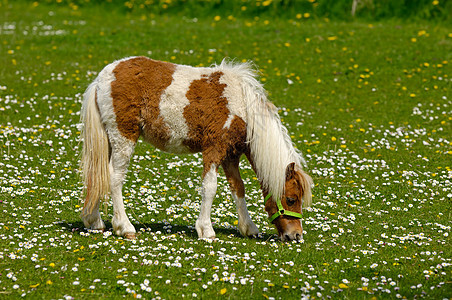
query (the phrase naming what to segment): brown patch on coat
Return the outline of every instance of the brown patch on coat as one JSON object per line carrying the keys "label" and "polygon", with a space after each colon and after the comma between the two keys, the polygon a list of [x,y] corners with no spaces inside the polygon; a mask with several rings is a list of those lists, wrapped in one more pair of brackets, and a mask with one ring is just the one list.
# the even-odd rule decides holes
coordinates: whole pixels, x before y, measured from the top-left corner
{"label": "brown patch on coat", "polygon": [[190,85],[189,89],[186,94],[187,99],[191,103],[185,107],[183,114],[189,129],[188,139],[183,143],[195,152],[203,151],[211,146],[215,139],[221,136],[223,132],[223,126],[228,118],[229,112],[227,105],[227,99],[223,95],[226,85],[219,82],[223,72],[214,72],[208,76],[204,74],[201,79],[193,81]]}
{"label": "brown patch on coat", "polygon": [[233,156],[240,156],[248,150],[246,139],[246,124],[244,120],[235,115],[228,129],[225,129],[227,132],[229,146],[228,149],[228,155]]}
{"label": "brown patch on coat", "polygon": [[[229,128],[223,128],[221,133],[216,136],[212,136],[212,141],[208,143],[209,147],[205,149],[202,149],[204,166],[203,176],[209,171],[212,164],[219,166],[221,163],[224,169],[224,163],[234,158],[239,159],[241,155],[247,151],[246,136],[246,124],[239,116],[235,116]],[[239,184],[236,180],[237,184],[233,183],[238,193],[244,195],[244,191],[240,192]],[[231,180],[242,179],[238,176]],[[231,183],[230,179],[227,180]]]}
{"label": "brown patch on coat", "polygon": [[138,57],[120,62],[113,71],[116,80],[111,83],[111,93],[118,129],[124,137],[135,142],[141,134],[152,144],[159,148],[164,148],[164,146],[169,139],[169,130],[165,124],[163,119],[160,115],[159,105],[161,96],[165,89],[171,84],[176,66],[170,63],[157,61],[144,57]]}
{"label": "brown patch on coat", "polygon": [[226,157],[239,156],[245,151],[246,145],[246,124],[239,116],[234,116],[229,128],[223,128],[229,117],[230,112],[227,106],[229,100],[223,95],[226,84],[219,82],[223,73],[218,71],[208,75],[204,75],[198,80],[194,80],[190,85],[189,89],[186,94],[190,104],[185,107],[183,114],[189,129],[188,138],[183,142],[192,152],[203,152],[204,168],[204,174],[209,171],[212,164],[220,165]]}

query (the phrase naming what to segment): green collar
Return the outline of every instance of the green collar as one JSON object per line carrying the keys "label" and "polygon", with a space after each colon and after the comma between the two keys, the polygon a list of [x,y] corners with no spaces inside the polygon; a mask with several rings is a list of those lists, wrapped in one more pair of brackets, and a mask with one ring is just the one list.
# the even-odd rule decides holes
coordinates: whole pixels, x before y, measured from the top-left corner
{"label": "green collar", "polygon": [[[269,218],[269,222],[271,223],[277,218],[280,216],[285,215],[301,219],[302,218],[302,214],[300,213],[294,212],[287,210],[284,209],[281,203],[281,200],[278,198],[276,202],[278,209],[278,211],[270,217]],[[265,198],[265,203],[272,195],[270,192]]]}

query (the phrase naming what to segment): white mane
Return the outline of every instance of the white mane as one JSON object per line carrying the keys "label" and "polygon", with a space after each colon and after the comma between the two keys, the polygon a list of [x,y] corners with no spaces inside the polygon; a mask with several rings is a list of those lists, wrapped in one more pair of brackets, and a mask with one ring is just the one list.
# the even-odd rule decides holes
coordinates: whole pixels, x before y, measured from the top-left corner
{"label": "white mane", "polygon": [[267,99],[267,95],[261,83],[256,79],[257,75],[255,70],[249,63],[235,64],[224,60],[217,69],[232,70],[239,77],[242,87],[242,95],[246,111],[247,137],[253,162],[259,179],[261,180],[263,187],[273,194],[273,199],[280,198],[284,192],[286,167],[293,162],[301,169],[301,164],[305,165],[305,162],[300,152],[295,149],[289,136],[286,128],[282,124],[276,107]]}

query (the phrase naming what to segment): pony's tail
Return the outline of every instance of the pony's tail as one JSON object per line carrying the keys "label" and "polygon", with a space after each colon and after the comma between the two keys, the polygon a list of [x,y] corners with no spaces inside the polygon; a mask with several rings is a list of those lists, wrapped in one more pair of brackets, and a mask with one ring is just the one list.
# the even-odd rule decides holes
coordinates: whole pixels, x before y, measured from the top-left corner
{"label": "pony's tail", "polygon": [[109,153],[109,143],[107,133],[102,123],[100,115],[96,101],[97,97],[97,81],[94,81],[87,89],[84,95],[84,99],[81,112],[81,122],[83,126],[81,135],[83,140],[83,146],[80,166],[82,177],[84,181],[84,193],[85,199],[84,206],[81,217],[91,214],[94,209],[99,206],[100,200],[106,197],[110,191]]}

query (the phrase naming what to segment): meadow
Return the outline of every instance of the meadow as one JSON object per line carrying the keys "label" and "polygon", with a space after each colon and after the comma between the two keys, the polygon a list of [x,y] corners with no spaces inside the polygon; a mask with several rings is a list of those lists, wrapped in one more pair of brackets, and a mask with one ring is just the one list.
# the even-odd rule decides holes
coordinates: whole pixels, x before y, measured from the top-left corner
{"label": "meadow", "polygon": [[[450,23],[396,18],[370,21],[361,19],[343,21],[319,17],[302,10],[290,11],[280,17],[273,14],[239,15],[221,13],[213,8],[199,17],[173,13],[117,9],[113,5],[0,0],[0,298],[28,297],[32,299],[113,298],[177,299],[184,298],[264,299],[331,298],[372,299],[414,298],[443,299],[452,297],[451,205],[452,201],[452,31]],[[105,65],[119,58],[144,54],[155,59],[198,66],[209,66],[227,57],[240,61],[253,61],[259,68],[262,82],[276,105],[296,147],[302,151],[308,165],[306,171],[314,178],[313,205],[303,211],[304,240],[300,243],[279,242],[274,228],[268,222],[257,178],[244,158],[241,164],[250,215],[263,234],[257,239],[244,238],[238,233],[235,207],[222,172],[212,215],[217,236],[215,240],[198,240],[194,225],[199,212],[202,155],[176,156],[159,151],[142,141],[138,143],[124,187],[126,211],[139,233],[136,240],[130,241],[114,235],[111,230],[112,206],[106,202],[101,211],[108,230],[102,233],[84,229],[80,219],[82,186],[78,169],[80,149],[80,111],[83,91]]]}

